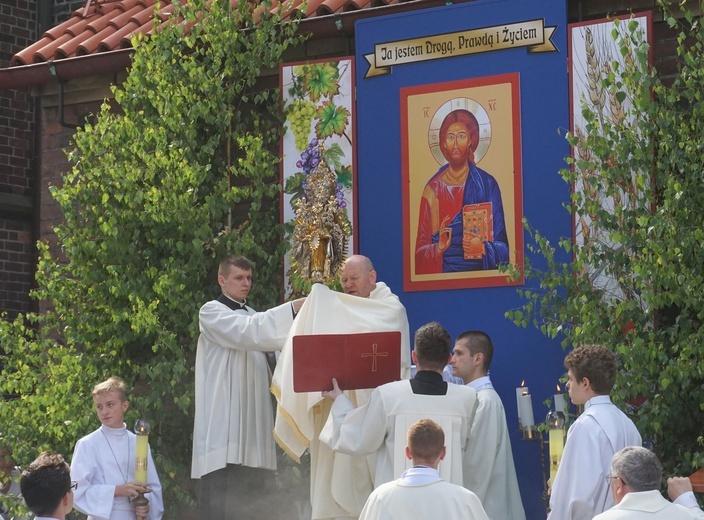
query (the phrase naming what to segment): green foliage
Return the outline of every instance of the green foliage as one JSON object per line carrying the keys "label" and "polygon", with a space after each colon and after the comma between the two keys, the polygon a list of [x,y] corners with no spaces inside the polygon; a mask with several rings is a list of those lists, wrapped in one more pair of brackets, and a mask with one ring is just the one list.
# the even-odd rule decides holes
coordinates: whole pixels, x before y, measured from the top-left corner
{"label": "green foliage", "polygon": [[[663,7],[667,23],[677,32],[678,73],[672,84],[665,84],[647,64],[648,46],[640,37],[633,21],[618,21],[614,33],[623,61],[614,60],[595,82],[593,97],[582,104],[586,127],[567,138],[577,152],[560,175],[575,188],[569,209],[578,224],[579,240],[563,239],[555,247],[538,231],[526,226],[535,243],[528,249],[535,262],[527,262],[526,277],[539,280],[539,288],[520,290],[525,306],[507,313],[514,322],[523,326],[534,324],[548,337],[563,337],[563,346],[602,342],[619,353],[623,368],[613,394],[618,402],[646,402],[635,411],[637,424],[645,439],[652,442],[668,473],[689,474],[704,463],[701,435],[704,427],[704,257],[701,253],[704,237],[704,113],[704,29],[690,11],[677,16]],[[546,268],[535,269],[537,262],[547,262]]]}
{"label": "green foliage", "polygon": [[134,40],[135,52],[130,73],[122,86],[113,88],[117,108],[106,102],[96,120],[77,132],[70,156],[73,165],[61,188],[51,188],[65,219],[55,230],[62,254],[54,258],[46,244],[40,244],[36,298],[52,306],[46,313],[0,322],[0,337],[3,349],[1,391],[6,397],[0,405],[2,432],[14,445],[16,459],[24,465],[46,447],[70,457],[75,441],[98,426],[90,396],[92,386],[112,375],[122,376],[133,389],[127,421],[129,428],[139,416],[152,421],[150,441],[165,490],[166,518],[186,518],[192,505],[190,463],[194,384],[193,372],[199,305],[215,296],[215,275],[219,258],[232,251],[244,254],[255,262],[257,282],[250,297],[256,306],[267,307],[278,300],[283,244],[278,208],[279,182],[277,148],[282,126],[279,90],[261,85],[262,71],[278,67],[283,50],[299,43],[296,21],[282,23],[282,3],[274,14],[269,13],[272,4],[239,2],[235,9],[226,0],[196,1],[175,10],[186,23],[170,23],[151,38]]}

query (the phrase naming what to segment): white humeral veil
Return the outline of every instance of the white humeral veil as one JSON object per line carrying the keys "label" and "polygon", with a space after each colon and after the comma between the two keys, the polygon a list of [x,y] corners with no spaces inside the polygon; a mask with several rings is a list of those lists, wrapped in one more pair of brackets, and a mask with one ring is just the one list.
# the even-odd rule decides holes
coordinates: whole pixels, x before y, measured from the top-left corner
{"label": "white humeral veil", "polygon": [[[315,284],[295,320],[278,361],[271,388],[278,401],[274,433],[277,443],[297,462],[308,447],[311,453],[311,492],[312,518],[357,517],[373,487],[374,459],[334,453],[329,447],[319,442],[318,437],[329,416],[331,401],[323,399],[320,392],[293,393],[292,339],[294,335],[356,333],[386,331],[401,331],[401,379],[410,377],[410,339],[408,322],[405,309],[399,300],[383,282],[378,282],[368,299],[333,291],[321,284]],[[355,406],[363,406],[368,400],[371,389],[345,392]]]}

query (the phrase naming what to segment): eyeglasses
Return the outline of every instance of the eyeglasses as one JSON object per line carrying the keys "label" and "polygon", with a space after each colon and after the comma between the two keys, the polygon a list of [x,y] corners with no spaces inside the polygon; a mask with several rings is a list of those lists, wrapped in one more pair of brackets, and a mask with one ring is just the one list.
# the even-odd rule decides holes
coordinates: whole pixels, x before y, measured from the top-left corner
{"label": "eyeglasses", "polygon": [[78,486],[78,482],[76,481],[71,481],[71,484],[69,490],[73,491],[77,490]]}
{"label": "eyeglasses", "polygon": [[622,477],[616,476],[608,475],[605,477],[607,485],[610,485],[612,479],[619,479],[623,481],[621,478]]}

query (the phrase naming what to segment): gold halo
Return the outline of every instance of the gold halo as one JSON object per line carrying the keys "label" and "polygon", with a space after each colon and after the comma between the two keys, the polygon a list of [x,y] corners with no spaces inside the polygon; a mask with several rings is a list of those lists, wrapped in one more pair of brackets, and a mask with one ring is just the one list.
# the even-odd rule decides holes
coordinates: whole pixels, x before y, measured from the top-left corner
{"label": "gold halo", "polygon": [[475,116],[479,125],[479,140],[474,155],[475,164],[478,164],[487,152],[491,142],[491,123],[485,109],[473,99],[461,97],[462,98],[454,98],[446,102],[438,108],[431,120],[428,132],[428,144],[431,152],[436,161],[442,166],[447,163],[440,148],[439,138],[440,128],[444,119],[449,113],[460,109],[469,111]]}

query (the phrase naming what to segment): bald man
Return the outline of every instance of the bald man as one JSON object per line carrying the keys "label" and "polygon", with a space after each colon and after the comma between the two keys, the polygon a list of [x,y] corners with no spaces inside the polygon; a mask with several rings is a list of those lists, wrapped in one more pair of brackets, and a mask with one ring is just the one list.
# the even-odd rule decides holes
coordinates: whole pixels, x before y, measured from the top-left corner
{"label": "bald man", "polygon": [[[370,332],[401,331],[401,369],[398,377],[407,380],[410,376],[410,334],[405,308],[385,283],[377,280],[377,274],[370,259],[361,255],[352,255],[343,263],[340,276],[344,293],[336,292],[321,284],[315,284],[297,317],[279,359],[272,383],[272,390],[279,403],[274,431],[275,438],[285,452],[297,460],[308,448],[311,454],[311,499],[313,520],[332,518],[357,518],[373,486],[367,458],[333,453],[330,447],[320,442],[319,436],[329,416],[331,401],[323,399],[320,392],[293,393],[292,339],[294,335],[327,334],[348,334]],[[372,389],[346,391],[346,395],[355,406],[366,404]]]}
{"label": "bald man", "polygon": [[343,290],[347,294],[367,298],[369,298],[371,294],[377,287],[376,280],[377,274],[370,259],[361,255],[353,255],[344,262],[341,271],[340,278]]}

